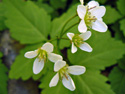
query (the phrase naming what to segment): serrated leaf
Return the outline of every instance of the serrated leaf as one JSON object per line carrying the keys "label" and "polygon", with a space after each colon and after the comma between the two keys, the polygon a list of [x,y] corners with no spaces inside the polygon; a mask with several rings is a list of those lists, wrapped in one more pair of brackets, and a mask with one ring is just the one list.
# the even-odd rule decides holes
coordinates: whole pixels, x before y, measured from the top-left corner
{"label": "serrated leaf", "polygon": [[111,88],[114,89],[112,90],[116,92],[116,94],[125,94],[125,70],[120,69],[119,67],[115,67],[111,72],[109,76],[110,82],[111,80]]}
{"label": "serrated leaf", "polygon": [[4,23],[5,19],[4,14],[4,10],[3,3],[0,3],[0,31],[6,28],[6,27]]}
{"label": "serrated leaf", "polygon": [[120,21],[120,28],[123,32],[123,33],[125,37],[125,19],[124,19]]}
{"label": "serrated leaf", "polygon": [[65,88],[62,84],[61,79],[58,83],[57,86],[53,87],[51,87],[50,89],[49,84],[52,78],[55,74],[52,70],[48,70],[48,74],[47,72],[46,75],[42,78],[40,86],[39,86],[42,90],[41,94],[115,94],[110,89],[109,85],[105,84],[105,81],[107,81],[107,78],[101,75],[100,74],[98,70],[98,72],[92,69],[93,70],[89,69],[88,69],[85,74],[84,74],[80,76],[72,76],[72,77],[74,81],[76,86],[76,90],[74,91],[73,92]]}
{"label": "serrated leaf", "polygon": [[[90,39],[86,42],[90,44],[93,49],[93,51],[91,53],[85,52],[79,49],[77,53],[73,54],[71,54],[71,50],[68,51],[68,56],[71,63],[74,64],[83,65],[87,67],[88,68],[94,69],[97,70],[104,70],[106,66],[107,67],[110,66],[116,63],[116,60],[122,57],[122,56],[125,52],[125,44],[124,44],[120,41],[118,41],[110,37],[110,34],[108,30],[106,33],[101,33],[93,31],[92,32],[92,37],[91,35]],[[80,58],[75,58],[78,57]]]}
{"label": "serrated leaf", "polygon": [[[54,75],[54,73],[52,73],[52,70],[48,71],[48,74],[45,75],[41,81],[42,82],[40,86],[43,90],[42,89],[42,94],[64,94],[62,93],[69,94],[106,94],[113,94],[115,93],[111,90],[109,85],[105,83],[108,79],[100,74],[100,70],[104,70],[106,66],[107,67],[115,64],[117,59],[121,58],[122,56],[125,52],[124,47],[125,49],[125,45],[120,41],[117,41],[112,38],[111,37],[109,31],[108,31],[105,33],[103,33],[92,31],[92,37],[87,41],[93,48],[93,52],[90,53],[79,50],[78,51],[77,53],[73,54],[71,54],[71,50],[68,51],[68,57],[70,62],[66,62],[74,65],[81,65],[86,67],[86,73],[80,76],[72,76],[72,77],[74,81],[76,86],[76,90],[74,92],[68,91],[67,90],[67,89],[62,86],[60,81],[57,86],[52,88],[49,88],[49,84],[51,80]],[[64,92],[61,92],[62,91]]]}
{"label": "serrated leaf", "polygon": [[6,18],[7,16],[6,24],[9,28],[11,33],[11,36],[17,40],[19,40],[21,43],[26,44],[31,44],[40,42],[46,40],[49,32],[50,32],[51,24],[50,17],[42,8],[38,8],[35,4],[30,1],[16,0],[3,0],[6,7]]}
{"label": "serrated leaf", "polygon": [[118,8],[121,13],[121,14],[125,16],[124,3],[125,3],[124,0],[118,0],[117,3]]}
{"label": "serrated leaf", "polygon": [[[1,59],[0,62],[0,94],[7,94],[7,82],[8,78],[6,72],[9,70],[5,67],[6,66],[2,64]],[[0,52],[0,59],[2,55]]]}
{"label": "serrated leaf", "polygon": [[[92,36],[87,42],[92,46],[93,50],[91,53],[89,53],[82,51],[79,49],[77,53],[73,54],[71,54],[71,50],[68,51],[68,56],[71,64],[80,65],[82,65],[86,67],[86,76],[85,76],[83,75],[82,79],[81,77],[81,82],[83,78],[83,81],[87,84],[83,87],[86,88],[87,88],[85,94],[112,94],[108,92],[111,92],[110,88],[106,88],[105,83],[104,83],[106,80],[100,78],[101,79],[101,81],[99,81],[99,79],[95,81],[93,79],[99,78],[100,77],[94,76],[94,75],[89,78],[88,75],[89,76],[95,73],[99,72],[99,70],[104,70],[106,66],[107,67],[115,64],[117,59],[121,58],[122,56],[125,52],[125,46],[122,42],[118,41],[115,40],[111,38],[109,32],[103,33],[101,33],[93,31]],[[77,90],[82,92],[82,90],[78,88]],[[102,85],[99,83],[103,82]],[[86,80],[85,77],[87,77]],[[92,88],[93,88],[95,89],[91,89]],[[83,92],[85,91],[84,89]],[[101,93],[96,93],[99,92]],[[78,83],[77,81],[76,83]],[[91,92],[89,91],[91,90]],[[79,83],[80,85],[80,82]],[[100,85],[97,85],[98,84]],[[93,86],[94,85],[96,86]],[[104,89],[106,90],[103,90]]]}
{"label": "serrated leaf", "polygon": [[42,44],[37,44],[35,45],[31,45],[26,47],[25,49],[21,50],[19,57],[18,55],[15,61],[12,65],[9,73],[9,78],[13,79],[17,79],[22,78],[20,79],[26,80],[32,77],[35,81],[36,80],[40,78],[44,72],[43,70],[41,73],[37,74],[38,75],[33,74],[33,69],[32,71],[34,59],[29,59],[24,57],[24,54],[28,51],[36,50],[38,48],[42,46]]}
{"label": "serrated leaf", "polygon": [[110,6],[106,6],[106,13],[104,17],[102,18],[104,18],[104,22],[107,24],[111,24],[115,22],[122,17],[115,8],[113,8]]}

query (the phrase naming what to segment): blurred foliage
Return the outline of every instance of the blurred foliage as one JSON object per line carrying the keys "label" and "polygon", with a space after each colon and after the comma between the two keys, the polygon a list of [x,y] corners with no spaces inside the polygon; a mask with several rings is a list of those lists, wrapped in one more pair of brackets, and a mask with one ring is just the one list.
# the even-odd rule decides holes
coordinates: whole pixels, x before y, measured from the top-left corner
{"label": "blurred foliage", "polygon": [[114,67],[109,76],[109,80],[111,81],[111,87],[116,93],[117,94],[124,94],[125,92],[124,88],[125,90],[125,56],[120,60],[118,62],[118,66]]}
{"label": "blurred foliage", "polygon": [[[107,10],[104,19],[104,23],[108,24],[109,30],[105,33],[100,33],[92,30],[92,36],[87,42],[94,48],[92,53],[83,52],[79,50],[76,54],[71,54],[70,41],[65,40],[61,40],[59,45],[61,49],[67,48],[69,50],[65,53],[69,57],[64,58],[70,66],[74,64],[85,66],[87,70],[86,73],[80,76],[72,76],[76,86],[76,90],[73,92],[70,91],[63,86],[61,80],[56,87],[49,88],[49,83],[55,73],[53,71],[53,62],[47,62],[42,72],[37,75],[33,75],[32,68],[34,59],[28,59],[24,57],[24,53],[28,51],[34,50],[42,46],[43,43],[49,39],[52,39],[63,36],[65,38],[67,37],[65,33],[70,32],[78,33],[78,29],[79,18],[74,16],[77,14],[76,10],[80,0],[4,0],[0,5],[0,31],[6,29],[6,27],[9,29],[12,37],[13,38],[21,43],[26,45],[26,47],[20,51],[20,53],[15,60],[11,67],[9,74],[9,78],[14,79],[18,79],[27,80],[31,78],[35,80],[40,80],[41,82],[39,86],[42,90],[42,94],[100,94],[114,94],[114,92],[117,94],[124,94],[125,92],[125,64],[124,65],[125,59],[125,55],[122,59],[122,57],[125,53],[125,19],[124,0],[117,0],[113,1],[105,0],[97,0],[101,4],[105,5]],[[3,74],[0,78],[1,83],[3,83],[2,87],[0,86],[0,94],[2,92],[6,92],[1,94],[6,94],[7,78],[6,74],[7,70],[0,61],[0,74]],[[112,66],[115,65],[109,77],[111,84],[111,89],[109,84],[105,82],[109,80],[104,76],[101,74],[101,71],[108,67]],[[56,49],[57,45],[56,42],[58,41],[52,41]],[[90,1],[89,0],[85,0],[85,4]],[[117,60],[121,58],[121,60]]]}
{"label": "blurred foliage", "polygon": [[2,57],[2,53],[0,51],[0,94],[7,94],[7,81],[8,79],[6,71],[7,73],[8,71],[8,69],[4,66],[6,65],[2,64],[1,57]]}
{"label": "blurred foliage", "polygon": [[[114,23],[119,19],[122,17],[118,11],[110,6],[106,6],[106,13],[104,17],[104,21],[106,24],[110,24]],[[116,15],[113,15],[114,14]]]}
{"label": "blurred foliage", "polygon": [[0,3],[0,31],[5,29],[6,27],[4,23],[5,18],[4,15],[5,10],[4,9],[3,3]]}

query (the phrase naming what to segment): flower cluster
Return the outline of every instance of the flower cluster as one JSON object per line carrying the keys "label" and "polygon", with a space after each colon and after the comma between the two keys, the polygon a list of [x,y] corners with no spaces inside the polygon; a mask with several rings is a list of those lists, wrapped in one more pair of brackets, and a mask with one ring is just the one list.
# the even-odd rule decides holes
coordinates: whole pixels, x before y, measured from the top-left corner
{"label": "flower cluster", "polygon": [[[54,47],[51,43],[47,42],[40,48],[34,51],[30,51],[25,53],[25,57],[30,59],[31,58],[36,58],[33,64],[33,73],[36,74],[40,73],[43,69],[44,68],[44,64],[49,60],[54,63],[54,72],[57,72],[55,76],[54,76],[50,82],[49,86],[52,87],[57,85],[59,81],[60,80],[61,80],[64,86],[70,90],[73,91],[75,90],[75,85],[71,77],[70,78],[70,74],[75,75],[80,75],[84,73],[85,73],[86,69],[84,66],[80,66],[76,65],[70,66],[65,62],[67,61],[63,61],[63,57],[60,55],[53,53],[52,54]],[[102,18],[104,15],[106,10],[104,6],[99,6],[98,2],[94,1],[90,1],[85,7],[83,4],[84,3],[83,0],[80,0],[81,4],[82,5],[78,5],[77,10],[78,15],[81,20],[78,26],[78,29],[81,34],[67,33],[67,35],[69,39],[70,40],[72,45],[71,50],[72,53],[74,53],[77,51],[77,47],[80,48],[80,49],[88,52],[92,52],[92,50],[91,46],[87,43],[84,41],[88,40],[91,36],[91,32],[87,30],[92,29],[93,29],[100,32],[105,32],[107,31],[107,27],[105,23],[103,22]]]}
{"label": "flower cluster", "polygon": [[83,0],[80,0],[81,4],[82,5],[78,5],[77,7],[77,11],[78,15],[81,20],[78,26],[78,29],[80,33],[81,33],[83,34],[79,34],[67,33],[68,38],[71,40],[72,44],[71,52],[74,53],[77,51],[77,47],[78,47],[82,50],[89,52],[93,51],[92,50],[92,49],[89,44],[88,44],[85,42],[83,42],[90,38],[91,34],[91,32],[86,30],[92,29],[95,30],[99,32],[106,32],[107,30],[107,25],[103,22],[102,18],[104,15],[106,11],[106,10],[104,6],[99,6],[99,3],[95,1],[90,1],[85,7],[83,4],[84,3]]}

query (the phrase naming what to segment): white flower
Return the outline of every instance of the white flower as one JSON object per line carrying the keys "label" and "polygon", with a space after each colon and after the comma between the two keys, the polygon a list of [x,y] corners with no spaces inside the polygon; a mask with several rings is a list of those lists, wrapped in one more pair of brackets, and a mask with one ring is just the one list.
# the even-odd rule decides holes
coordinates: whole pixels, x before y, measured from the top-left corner
{"label": "white flower", "polygon": [[106,11],[106,8],[103,6],[99,6],[98,2],[94,1],[90,1],[86,6],[82,5],[83,3],[83,2],[84,1],[80,0],[81,4],[81,5],[78,5],[77,10],[78,16],[80,17],[81,21],[78,27],[79,32],[83,33],[87,31],[87,29],[90,29],[91,28],[97,31],[102,32],[106,32],[107,30],[107,25],[103,22],[102,18],[104,15]]}
{"label": "white flower", "polygon": [[34,51],[32,51],[26,52],[24,56],[27,58],[32,58],[37,57],[34,62],[33,66],[33,70],[34,74],[38,74],[43,68],[44,67],[44,63],[49,59],[50,61],[55,62],[59,60],[62,60],[62,56],[52,53],[53,51],[53,45],[50,43],[45,43],[42,47]]}
{"label": "white flower", "polygon": [[81,66],[73,65],[75,66],[68,66],[65,61],[62,61],[60,60],[56,62],[54,66],[54,71],[58,73],[52,78],[52,80],[50,82],[49,86],[51,87],[56,86],[60,78],[62,81],[63,85],[67,88],[72,91],[74,91],[76,87],[75,86],[74,82],[73,81],[69,74],[76,75],[80,75],[84,73],[85,73],[86,70],[85,67]]}
{"label": "white flower", "polygon": [[80,35],[72,33],[67,33],[68,38],[71,40],[72,44],[71,52],[74,53],[77,51],[77,47],[78,47],[82,50],[89,52],[93,51],[92,50],[92,49],[88,43],[84,42],[86,40],[90,38],[91,34],[91,32],[89,31],[86,32],[81,34]]}

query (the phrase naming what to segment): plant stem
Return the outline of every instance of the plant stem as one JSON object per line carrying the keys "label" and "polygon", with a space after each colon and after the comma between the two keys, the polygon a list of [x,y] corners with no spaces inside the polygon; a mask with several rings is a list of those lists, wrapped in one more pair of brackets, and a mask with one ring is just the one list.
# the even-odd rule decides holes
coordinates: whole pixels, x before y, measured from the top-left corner
{"label": "plant stem", "polygon": [[49,42],[62,39],[66,40],[70,40],[67,38],[58,38],[58,37],[55,39],[48,40],[48,42]]}
{"label": "plant stem", "polygon": [[61,38],[62,36],[63,32],[66,26],[71,20],[77,16],[77,14],[75,15],[69,19],[67,20],[62,29],[60,35]]}
{"label": "plant stem", "polygon": [[62,35],[63,36],[66,32],[79,23],[80,22],[78,22],[74,24],[65,30]]}

